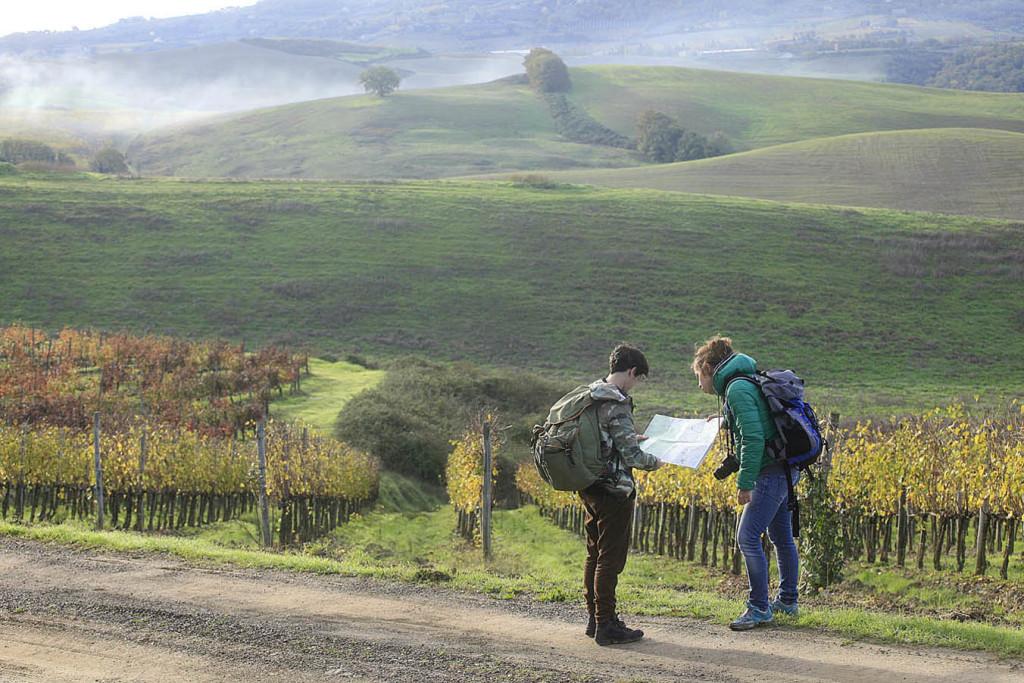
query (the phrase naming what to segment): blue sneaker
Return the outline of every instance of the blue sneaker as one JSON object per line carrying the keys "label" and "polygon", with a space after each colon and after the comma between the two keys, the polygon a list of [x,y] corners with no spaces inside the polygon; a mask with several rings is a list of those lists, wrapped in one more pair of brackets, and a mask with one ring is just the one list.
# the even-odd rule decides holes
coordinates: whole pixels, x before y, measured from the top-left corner
{"label": "blue sneaker", "polygon": [[798,606],[796,602],[792,603],[784,603],[781,599],[777,599],[769,606],[773,614],[784,614],[790,616],[798,616],[799,612]]}
{"label": "blue sneaker", "polygon": [[755,607],[750,602],[746,602],[746,611],[730,624],[730,629],[736,631],[741,631],[755,628],[758,624],[771,622],[773,618],[772,610],[770,607],[763,610]]}

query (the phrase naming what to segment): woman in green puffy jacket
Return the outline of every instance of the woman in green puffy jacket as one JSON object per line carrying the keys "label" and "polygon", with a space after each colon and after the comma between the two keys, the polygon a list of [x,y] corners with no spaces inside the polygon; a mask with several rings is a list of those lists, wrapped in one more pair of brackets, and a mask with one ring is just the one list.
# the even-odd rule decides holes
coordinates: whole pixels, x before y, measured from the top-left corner
{"label": "woman in green puffy jacket", "polygon": [[[733,351],[730,337],[715,336],[700,347],[694,355],[693,369],[702,391],[719,397],[724,403],[726,422],[734,444],[734,466],[738,467],[737,488],[737,504],[744,506],[737,530],[737,542],[745,561],[750,589],[745,611],[729,626],[734,630],[746,630],[773,619],[773,614],[797,615],[799,559],[792,533],[791,513],[788,507],[788,485],[784,467],[767,453],[767,445],[778,433],[763,394],[755,382],[735,379],[753,376],[757,369],[756,362],[750,357]],[[770,602],[768,591],[768,565],[760,540],[766,530],[776,550],[780,580],[778,597]],[[791,474],[795,485],[800,473],[795,471]]]}

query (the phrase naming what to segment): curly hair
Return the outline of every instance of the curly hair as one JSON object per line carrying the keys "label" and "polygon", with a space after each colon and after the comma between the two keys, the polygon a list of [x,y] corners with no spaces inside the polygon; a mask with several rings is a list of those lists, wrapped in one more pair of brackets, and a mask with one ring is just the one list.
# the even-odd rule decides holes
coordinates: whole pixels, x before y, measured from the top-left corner
{"label": "curly hair", "polygon": [[699,372],[705,363],[710,364],[711,368],[716,368],[723,361],[734,353],[731,338],[718,335],[716,335],[708,340],[695,351],[692,368],[695,372]]}

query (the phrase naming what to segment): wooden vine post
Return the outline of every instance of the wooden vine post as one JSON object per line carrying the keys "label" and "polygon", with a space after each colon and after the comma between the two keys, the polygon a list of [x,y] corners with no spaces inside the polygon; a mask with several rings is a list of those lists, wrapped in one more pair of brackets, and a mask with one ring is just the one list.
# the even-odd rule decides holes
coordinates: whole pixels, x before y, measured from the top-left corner
{"label": "wooden vine post", "polygon": [[258,463],[259,510],[261,537],[261,546],[266,547],[272,546],[272,537],[270,519],[269,500],[267,492],[266,430],[266,422],[264,418],[258,425],[257,429]]}
{"label": "wooden vine post", "polygon": [[907,489],[905,483],[901,488],[898,510],[897,527],[897,566],[901,567],[905,566],[907,547],[909,539],[908,530],[908,526],[909,518],[907,510]]}
{"label": "wooden vine post", "polygon": [[21,433],[20,454],[21,461],[17,483],[16,516],[17,522],[22,522],[24,517],[25,495],[25,485],[24,476],[27,433],[27,425],[23,424]]}
{"label": "wooden vine post", "polygon": [[147,450],[147,426],[144,424],[142,428],[142,432],[140,440],[140,447],[137,492],[137,498],[136,531],[143,532],[144,512],[144,476],[146,464]]}
{"label": "wooden vine post", "polygon": [[94,459],[95,481],[95,497],[97,508],[97,529],[101,531],[104,527],[104,496],[100,442],[100,416],[99,412],[94,412],[94,427],[93,431],[94,441]]}
{"label": "wooden vine post", "polygon": [[[989,510],[990,500],[989,495],[986,494],[983,499],[978,513],[976,535],[975,575],[984,576],[988,566],[988,562],[986,554],[986,545],[988,541],[989,523]],[[987,457],[985,469],[984,478],[987,482],[992,465],[990,453]]]}
{"label": "wooden vine post", "polygon": [[483,481],[480,520],[483,553],[485,558],[489,558],[491,554],[492,529],[491,518],[493,491],[492,485],[493,455],[491,441],[491,425],[489,421],[483,423]]}

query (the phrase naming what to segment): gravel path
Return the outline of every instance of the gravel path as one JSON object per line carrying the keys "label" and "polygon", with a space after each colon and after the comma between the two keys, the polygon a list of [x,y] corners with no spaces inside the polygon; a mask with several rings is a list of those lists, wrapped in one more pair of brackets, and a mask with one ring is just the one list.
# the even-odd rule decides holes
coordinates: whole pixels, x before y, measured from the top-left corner
{"label": "gravel path", "polygon": [[167,556],[103,553],[13,539],[0,539],[0,681],[251,681],[258,677],[292,681],[350,680],[423,681],[751,681],[765,678],[769,669],[772,681],[1024,681],[1023,663],[956,651],[853,644],[832,636],[767,628],[740,635],[701,621],[672,618],[633,618],[648,634],[641,643],[600,648],[583,635],[579,605],[496,599],[437,588],[341,577],[191,565]]}

